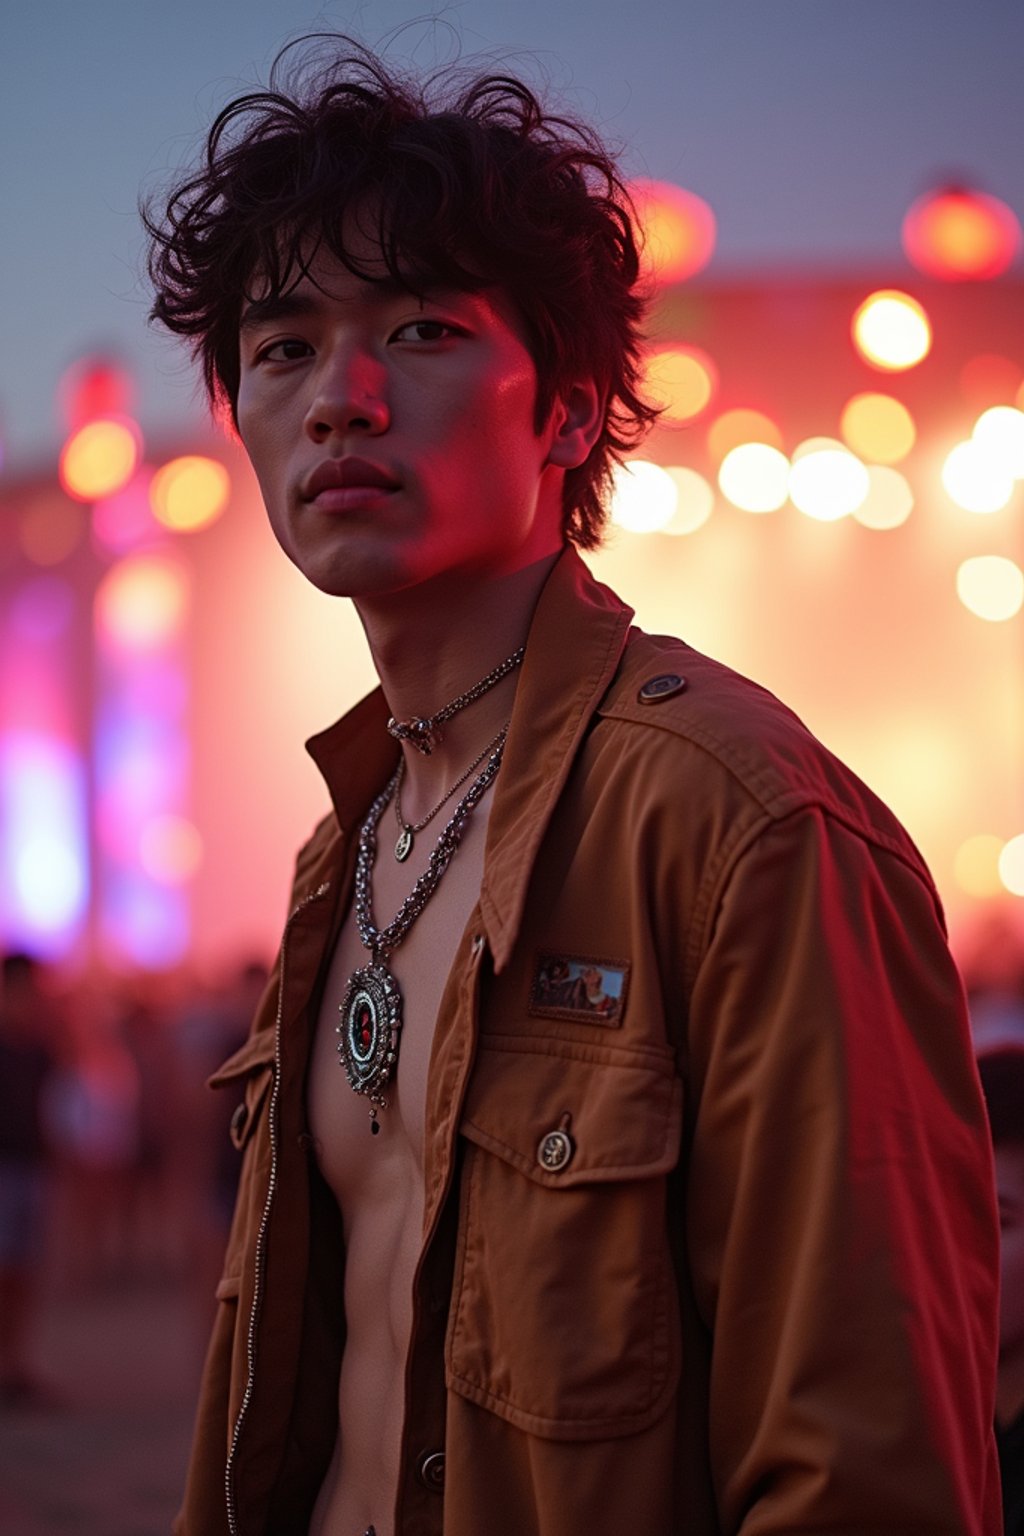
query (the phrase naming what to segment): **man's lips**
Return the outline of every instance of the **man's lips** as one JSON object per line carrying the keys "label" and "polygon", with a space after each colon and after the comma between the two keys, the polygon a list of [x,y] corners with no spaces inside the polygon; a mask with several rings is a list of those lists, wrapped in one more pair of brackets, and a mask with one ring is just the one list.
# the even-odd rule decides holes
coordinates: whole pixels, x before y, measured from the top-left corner
{"label": "man's lips", "polygon": [[357,457],[350,456],[339,459],[330,459],[323,462],[309,475],[303,484],[301,494],[305,501],[319,501],[324,506],[335,503],[342,505],[357,501],[362,493],[375,493],[394,491],[399,487],[399,481],[381,466]]}

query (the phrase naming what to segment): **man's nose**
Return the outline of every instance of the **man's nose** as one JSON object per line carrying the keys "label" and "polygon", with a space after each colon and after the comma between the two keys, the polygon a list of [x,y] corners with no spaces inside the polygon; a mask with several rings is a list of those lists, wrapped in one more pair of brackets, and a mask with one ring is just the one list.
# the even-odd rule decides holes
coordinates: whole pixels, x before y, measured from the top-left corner
{"label": "man's nose", "polygon": [[314,442],[322,443],[334,436],[343,437],[350,434],[374,436],[386,431],[390,423],[385,370],[379,362],[364,351],[351,348],[340,348],[325,358],[317,376],[316,390],[305,420],[306,432]]}

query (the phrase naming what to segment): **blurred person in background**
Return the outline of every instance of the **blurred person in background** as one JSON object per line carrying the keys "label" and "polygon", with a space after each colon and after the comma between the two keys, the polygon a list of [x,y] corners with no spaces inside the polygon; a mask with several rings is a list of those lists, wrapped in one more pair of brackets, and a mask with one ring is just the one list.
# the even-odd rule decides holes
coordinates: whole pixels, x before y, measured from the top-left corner
{"label": "blurred person in background", "polygon": [[60,1196],[58,1262],[66,1283],[72,1286],[114,1283],[127,1277],[133,1257],[133,1189],[140,1148],[140,1083],[138,1066],[124,1039],[121,1019],[112,996],[102,993],[78,996],[69,1011],[62,1035],[59,1060],[45,1093],[44,1116],[48,1138],[54,1151]]}
{"label": "blurred person in background", "polygon": [[961,991],[931,875],[893,815],[773,697],[673,638],[646,635],[578,555],[601,540],[613,468],[657,414],[639,395],[643,298],[629,201],[614,164],[591,130],[547,110],[520,80],[455,73],[422,82],[343,42],[224,109],[200,164],[150,222],[156,318],[193,342],[217,408],[233,415],[280,544],[316,588],[355,601],[382,686],[309,744],[333,805],[299,856],[283,947],[248,1040],[213,1078],[242,1103],[233,1130],[244,1160],[196,1423],[179,1536],[781,1536],[805,1532],[996,1536],[999,1498],[993,1426],[998,1255],[991,1152]]}
{"label": "blurred person in background", "polygon": [[55,1022],[53,1005],[42,987],[42,966],[30,954],[15,951],[3,957],[0,990],[0,1405],[31,1406],[48,1398],[36,1377],[31,1354],[33,1324],[39,1304],[49,1187],[48,1161],[42,1111],[45,1091],[53,1070]]}

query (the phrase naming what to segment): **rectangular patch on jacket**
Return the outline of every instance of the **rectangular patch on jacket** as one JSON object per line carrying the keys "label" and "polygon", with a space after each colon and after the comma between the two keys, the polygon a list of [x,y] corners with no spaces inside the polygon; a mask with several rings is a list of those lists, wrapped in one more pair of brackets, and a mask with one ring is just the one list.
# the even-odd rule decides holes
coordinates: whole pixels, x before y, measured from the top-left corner
{"label": "rectangular patch on jacket", "polygon": [[621,1026],[625,1004],[630,966],[623,962],[542,952],[537,958],[528,1009],[530,1014],[613,1028]]}

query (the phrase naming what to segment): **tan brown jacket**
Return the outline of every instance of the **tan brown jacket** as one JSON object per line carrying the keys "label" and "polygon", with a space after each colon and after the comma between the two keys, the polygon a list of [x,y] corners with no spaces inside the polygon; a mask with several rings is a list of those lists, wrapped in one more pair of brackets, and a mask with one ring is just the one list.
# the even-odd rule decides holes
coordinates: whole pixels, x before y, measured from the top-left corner
{"label": "tan brown jacket", "polygon": [[[483,886],[440,1007],[427,1100],[424,1247],[416,1281],[396,1536],[766,1536],[775,1533],[995,1536],[1000,1528],[992,1426],[997,1228],[985,1124],[960,993],[928,871],[892,815],[771,696],[676,641],[630,630],[630,612],[568,551],[552,573],[535,616],[490,822]],[[179,1536],[304,1536],[336,1434],[343,1253],[337,1213],[310,1155],[303,1091],[320,975],[350,893],[355,834],[394,760],[379,692],[310,744],[335,805],[300,855],[282,955],[249,1043],[216,1077],[245,1099],[235,1129],[245,1160],[200,1406]],[[623,983],[617,1001],[590,1014],[562,984],[588,964]],[[560,1127],[572,1138],[569,1160],[552,1167],[541,1146]]]}

